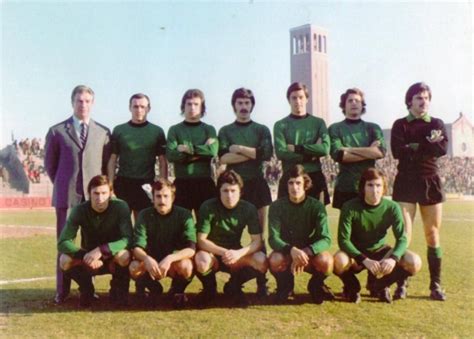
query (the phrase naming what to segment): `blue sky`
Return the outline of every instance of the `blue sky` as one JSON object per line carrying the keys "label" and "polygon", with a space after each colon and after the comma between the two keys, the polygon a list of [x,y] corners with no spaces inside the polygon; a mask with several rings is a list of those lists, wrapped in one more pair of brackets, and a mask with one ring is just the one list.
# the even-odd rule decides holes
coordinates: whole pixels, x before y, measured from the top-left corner
{"label": "blue sky", "polygon": [[50,125],[63,120],[71,114],[70,93],[76,84],[87,84],[95,90],[97,97],[92,117],[111,128],[130,119],[128,100],[133,93],[144,92],[151,97],[152,109],[148,119],[166,129],[180,121],[179,107],[182,94],[189,88],[200,88],[205,92],[208,112],[204,120],[218,128],[234,120],[229,98],[235,88],[244,86],[253,89],[257,102],[253,116],[254,120],[271,126],[290,112],[285,93],[290,83],[289,28],[309,23],[326,28],[329,32],[328,42],[331,122],[340,121],[343,116],[338,107],[339,95],[350,87],[359,87],[366,93],[367,107],[366,120],[376,122],[384,128],[390,127],[395,119],[406,114],[404,96],[406,89],[414,82],[425,81],[432,87],[433,96],[431,113],[447,122],[454,122],[461,110],[473,121],[472,89],[473,57],[472,4],[465,2],[304,2],[292,1],[208,2],[186,1],[177,2],[55,1],[32,2],[2,1],[1,6],[1,144],[8,142],[12,130],[17,138],[38,136],[44,137]]}

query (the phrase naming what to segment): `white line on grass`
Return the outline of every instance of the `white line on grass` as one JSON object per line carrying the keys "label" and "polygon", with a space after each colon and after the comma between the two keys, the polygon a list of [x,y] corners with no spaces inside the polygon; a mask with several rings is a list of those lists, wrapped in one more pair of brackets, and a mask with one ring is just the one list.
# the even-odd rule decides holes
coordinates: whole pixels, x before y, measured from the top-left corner
{"label": "white line on grass", "polygon": [[51,280],[55,279],[55,276],[49,276],[51,277],[46,277],[28,278],[24,279],[6,280],[0,280],[0,285],[14,284],[19,283],[23,283],[39,281],[47,280]]}
{"label": "white line on grass", "polygon": [[[468,217],[464,218],[443,218],[442,221],[457,222],[470,222],[474,221],[474,218],[471,218]],[[340,218],[338,216],[334,215],[329,215],[329,218],[334,219]]]}
{"label": "white line on grass", "polygon": [[0,228],[21,228],[38,229],[49,229],[53,230],[57,229],[55,227],[47,226],[43,226],[25,225],[0,225]]}

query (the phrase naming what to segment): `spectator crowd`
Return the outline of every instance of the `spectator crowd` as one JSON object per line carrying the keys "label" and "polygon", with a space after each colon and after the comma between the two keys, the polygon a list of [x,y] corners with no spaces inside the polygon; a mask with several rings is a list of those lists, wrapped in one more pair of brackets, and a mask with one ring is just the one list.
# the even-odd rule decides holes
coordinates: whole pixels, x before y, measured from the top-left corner
{"label": "spectator crowd", "polygon": [[[446,193],[460,193],[466,195],[474,195],[474,158],[468,157],[451,157],[445,156],[439,159],[438,163],[440,170],[440,174],[444,187]],[[26,139],[18,141],[14,140],[13,144],[18,152],[18,156],[23,165],[26,174],[31,183],[39,183],[44,172],[43,159],[44,161],[44,143],[40,138]],[[398,161],[389,154],[376,162],[376,167],[384,172],[387,176],[389,187],[389,194],[391,194],[394,180],[397,170]],[[281,164],[274,156],[270,161],[266,163],[264,169],[265,177],[270,185],[276,185],[281,176],[282,171]],[[338,164],[329,157],[321,159],[323,172],[325,176],[330,190],[334,188],[335,181],[338,171]]]}
{"label": "spectator crowd", "polygon": [[[470,157],[452,157],[444,156],[438,160],[439,172],[446,193],[460,193],[466,195],[474,195],[474,158]],[[389,189],[389,195],[391,195],[394,181],[397,171],[398,160],[394,159],[390,153],[382,159],[376,161],[376,167],[384,172],[387,177]],[[334,188],[336,178],[338,171],[338,164],[329,157],[321,159],[322,169],[330,190]],[[271,184],[275,182],[280,178],[282,170],[281,165],[276,158],[272,158],[266,165],[264,170],[267,181]]]}
{"label": "spectator crowd", "polygon": [[13,143],[18,153],[18,157],[22,164],[26,175],[31,183],[41,183],[41,176],[44,172],[44,146],[43,141],[39,138],[35,138],[31,139],[27,138],[19,141],[19,143],[16,139]]}

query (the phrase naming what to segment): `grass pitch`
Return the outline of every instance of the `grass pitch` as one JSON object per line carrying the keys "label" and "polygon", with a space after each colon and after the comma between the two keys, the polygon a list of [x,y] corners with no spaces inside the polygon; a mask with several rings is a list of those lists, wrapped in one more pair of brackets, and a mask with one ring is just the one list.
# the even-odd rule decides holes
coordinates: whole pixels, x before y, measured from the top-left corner
{"label": "grass pitch", "polygon": [[[55,235],[44,235],[18,239],[10,238],[0,240],[0,281],[0,337],[245,337],[261,337],[288,336],[305,337],[326,336],[339,338],[370,337],[383,337],[466,338],[474,336],[473,314],[474,295],[472,266],[474,267],[473,246],[474,202],[460,201],[448,201],[445,205],[441,236],[444,255],[442,278],[448,299],[445,303],[428,300],[429,275],[426,260],[426,251],[421,222],[417,214],[411,249],[420,254],[425,263],[421,272],[410,280],[409,298],[390,305],[381,303],[369,297],[364,289],[362,303],[358,305],[338,301],[325,303],[319,306],[311,304],[305,287],[310,275],[304,274],[297,277],[295,290],[297,297],[293,303],[281,306],[259,304],[254,296],[255,282],[249,282],[245,288],[254,304],[246,309],[230,308],[222,296],[212,307],[204,309],[190,308],[176,312],[165,299],[158,309],[150,309],[140,303],[131,295],[131,308],[115,310],[109,305],[107,296],[109,276],[97,277],[95,283],[101,299],[91,310],[77,310],[78,295],[75,290],[66,305],[56,306],[51,302],[54,293],[55,279],[18,283],[5,283],[12,280],[39,277],[54,277]],[[0,211],[0,224],[55,226],[54,211],[28,211]],[[335,243],[338,211],[329,208],[331,233]],[[343,286],[337,277],[331,276],[325,281],[338,294]],[[198,279],[194,280],[187,290],[191,295],[191,302],[201,287]],[[218,286],[220,290],[227,279],[227,275],[218,273]],[[270,290],[275,289],[275,280],[268,273]],[[366,273],[361,273],[358,278],[365,284]],[[170,282],[168,278],[164,283],[166,292]],[[333,252],[337,249],[334,243]]]}

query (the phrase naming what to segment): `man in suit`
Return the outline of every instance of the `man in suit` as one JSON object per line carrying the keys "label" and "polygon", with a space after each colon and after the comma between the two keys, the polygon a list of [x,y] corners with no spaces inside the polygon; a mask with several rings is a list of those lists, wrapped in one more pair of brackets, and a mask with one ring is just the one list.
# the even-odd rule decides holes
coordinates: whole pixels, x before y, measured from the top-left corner
{"label": "man in suit", "polygon": [[[56,220],[57,236],[58,238],[64,226],[69,209],[86,200],[87,196],[87,185],[94,176],[106,173],[106,167],[110,154],[110,132],[108,128],[97,123],[90,118],[90,114],[94,101],[94,93],[92,89],[86,86],[80,85],[73,89],[71,99],[74,114],[66,120],[51,127],[47,133],[45,145],[45,169],[53,184],[53,190],[52,203],[56,210]],[[57,260],[57,277],[55,303],[62,303],[69,293],[70,287],[70,279],[65,278],[60,268]]]}

